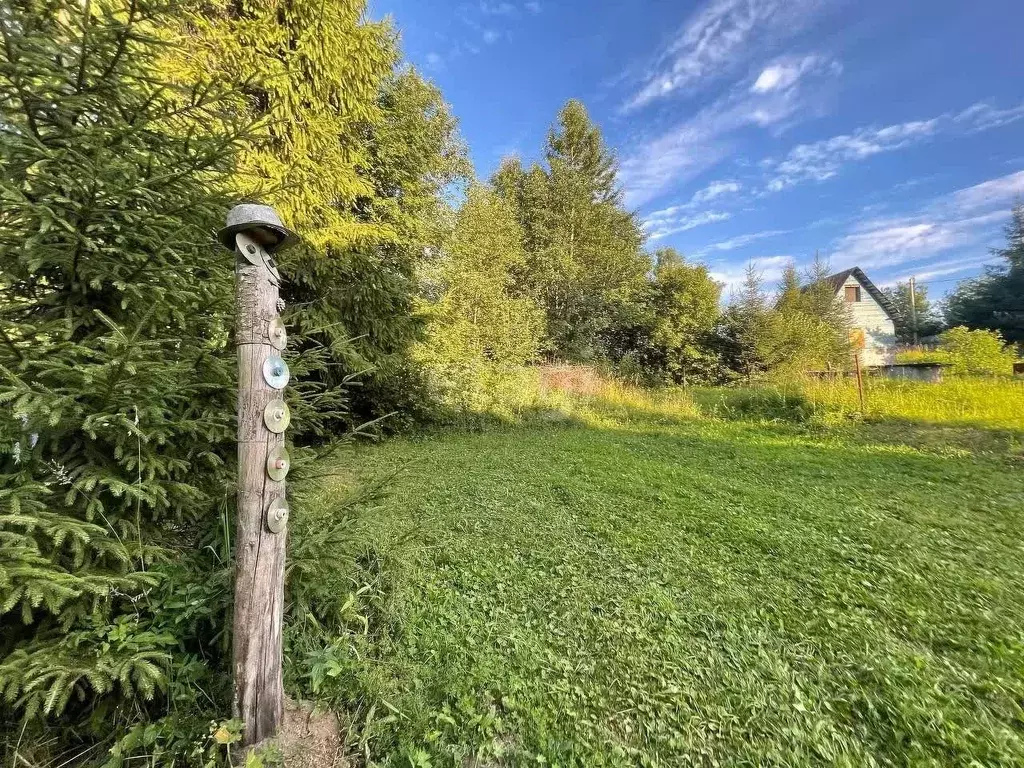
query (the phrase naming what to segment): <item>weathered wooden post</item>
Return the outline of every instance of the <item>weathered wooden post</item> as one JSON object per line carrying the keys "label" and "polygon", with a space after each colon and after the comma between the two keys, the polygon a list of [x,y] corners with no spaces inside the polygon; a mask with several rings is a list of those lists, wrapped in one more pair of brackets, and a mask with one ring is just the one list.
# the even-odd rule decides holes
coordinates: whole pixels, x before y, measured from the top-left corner
{"label": "weathered wooden post", "polygon": [[244,722],[243,747],[275,735],[283,715],[282,648],[283,592],[288,508],[285,497],[285,478],[290,464],[283,434],[289,423],[289,411],[282,394],[290,375],[281,354],[288,338],[280,317],[279,276],[272,254],[296,240],[271,207],[245,204],[234,207],[228,214],[226,226],[220,233],[220,243],[236,252],[236,338],[239,368],[237,416],[238,456],[238,488],[233,632],[234,716]]}
{"label": "weathered wooden post", "polygon": [[864,331],[859,329],[855,329],[850,332],[850,341],[853,348],[853,357],[855,368],[855,373],[860,405],[860,411],[862,415],[866,413],[866,408],[863,377],[861,358],[862,351],[866,348],[866,337]]}

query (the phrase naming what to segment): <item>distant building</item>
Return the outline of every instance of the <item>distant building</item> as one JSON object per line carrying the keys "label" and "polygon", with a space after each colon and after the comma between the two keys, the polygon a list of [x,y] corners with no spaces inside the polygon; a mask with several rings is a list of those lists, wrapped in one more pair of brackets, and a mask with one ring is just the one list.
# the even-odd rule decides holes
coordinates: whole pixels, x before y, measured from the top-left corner
{"label": "distant building", "polygon": [[884,294],[876,287],[858,266],[827,277],[823,281],[834,289],[837,300],[845,303],[851,312],[852,330],[863,334],[863,344],[860,363],[867,367],[890,365],[894,363],[896,338],[893,312]]}

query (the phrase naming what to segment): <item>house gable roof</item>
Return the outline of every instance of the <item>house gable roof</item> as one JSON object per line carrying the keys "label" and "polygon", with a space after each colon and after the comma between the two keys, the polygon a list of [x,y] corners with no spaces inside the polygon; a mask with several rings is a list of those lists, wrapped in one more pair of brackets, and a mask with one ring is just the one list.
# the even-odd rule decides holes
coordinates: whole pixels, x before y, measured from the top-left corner
{"label": "house gable roof", "polygon": [[834,293],[838,294],[846,282],[851,276],[855,278],[884,310],[891,320],[895,321],[894,310],[887,297],[882,293],[859,267],[854,267],[826,277],[819,281],[827,284],[832,288]]}

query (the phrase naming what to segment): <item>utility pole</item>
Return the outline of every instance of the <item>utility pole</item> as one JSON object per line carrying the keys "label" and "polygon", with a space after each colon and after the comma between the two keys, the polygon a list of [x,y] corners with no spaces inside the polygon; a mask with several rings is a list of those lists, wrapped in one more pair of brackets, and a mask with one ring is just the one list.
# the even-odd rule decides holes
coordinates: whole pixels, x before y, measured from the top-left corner
{"label": "utility pole", "polygon": [[910,301],[911,314],[912,318],[913,338],[913,343],[916,347],[918,343],[918,326],[916,304],[916,276],[911,276],[909,279]]}
{"label": "utility pole", "polygon": [[281,354],[288,338],[279,314],[284,305],[279,298],[280,277],[272,254],[296,240],[271,207],[248,204],[235,206],[228,214],[226,227],[220,231],[220,242],[236,253],[236,340],[239,370],[237,424],[238,469],[235,582],[233,629],[233,716],[244,723],[242,746],[252,745],[275,735],[283,717],[282,645],[283,597],[288,508],[285,498],[285,480],[290,464],[283,434],[291,419],[282,393],[290,374]]}

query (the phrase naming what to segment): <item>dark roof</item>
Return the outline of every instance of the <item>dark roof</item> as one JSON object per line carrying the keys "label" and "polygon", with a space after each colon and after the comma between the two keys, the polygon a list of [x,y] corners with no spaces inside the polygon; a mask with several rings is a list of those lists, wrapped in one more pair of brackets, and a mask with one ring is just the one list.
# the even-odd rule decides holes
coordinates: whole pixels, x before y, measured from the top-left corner
{"label": "dark roof", "polygon": [[[893,309],[888,299],[873,283],[859,267],[854,267],[826,277],[819,281],[828,284],[836,294],[841,290],[846,281],[852,276],[856,278],[867,291],[893,320],[895,320]],[[802,290],[806,290],[811,286],[807,286]]]}

